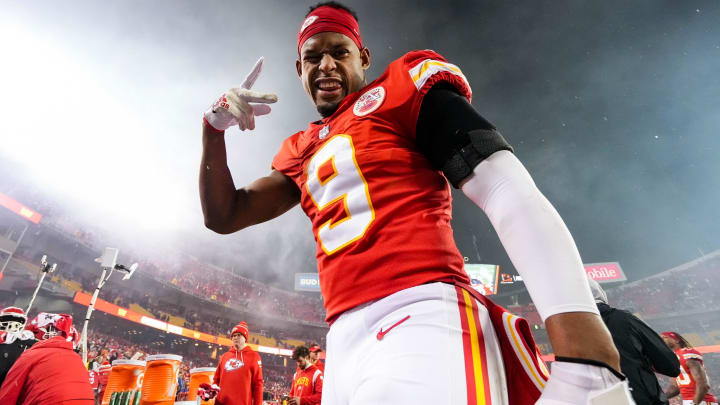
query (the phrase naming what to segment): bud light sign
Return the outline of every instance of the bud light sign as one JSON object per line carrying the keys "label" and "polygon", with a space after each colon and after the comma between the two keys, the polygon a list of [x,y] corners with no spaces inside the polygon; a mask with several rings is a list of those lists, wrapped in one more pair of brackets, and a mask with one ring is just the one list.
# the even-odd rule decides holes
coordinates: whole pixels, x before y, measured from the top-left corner
{"label": "bud light sign", "polygon": [[319,278],[317,273],[295,273],[295,291],[309,291],[320,292]]}
{"label": "bud light sign", "polygon": [[623,281],[627,280],[625,275],[619,263],[617,262],[608,262],[606,263],[598,263],[584,264],[585,270],[589,277],[600,283]]}

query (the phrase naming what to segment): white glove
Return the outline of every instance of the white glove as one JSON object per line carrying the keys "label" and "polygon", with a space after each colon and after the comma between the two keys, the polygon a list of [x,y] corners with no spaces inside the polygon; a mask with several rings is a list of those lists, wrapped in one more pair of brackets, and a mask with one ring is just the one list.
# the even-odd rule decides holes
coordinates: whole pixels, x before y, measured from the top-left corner
{"label": "white glove", "polygon": [[621,380],[618,373],[613,372],[608,368],[596,365],[562,361],[555,361],[552,365],[550,378],[541,396],[535,405],[635,405],[629,391],[627,380]]}
{"label": "white glove", "polygon": [[[217,131],[223,131],[233,126],[238,125],[241,130],[254,129],[255,127],[254,117],[270,113],[271,109],[268,104],[277,102],[277,97],[275,94],[255,92],[250,90],[259,76],[262,69],[264,59],[262,56],[256,63],[253,69],[247,76],[239,88],[233,88],[222,94],[219,98],[204,115],[205,121]],[[259,104],[249,104],[251,103],[261,103]]]}
{"label": "white glove", "polygon": [[220,387],[218,385],[214,384],[211,385],[207,383],[201,383],[198,389],[198,395],[203,401],[208,401],[216,397],[220,391]]}

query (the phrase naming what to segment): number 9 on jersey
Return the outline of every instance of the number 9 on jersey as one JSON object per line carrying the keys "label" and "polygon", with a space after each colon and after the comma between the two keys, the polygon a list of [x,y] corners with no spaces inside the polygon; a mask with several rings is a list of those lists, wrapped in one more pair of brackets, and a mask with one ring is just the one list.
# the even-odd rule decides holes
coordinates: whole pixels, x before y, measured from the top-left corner
{"label": "number 9 on jersey", "polygon": [[336,220],[329,219],[318,227],[318,239],[322,248],[326,254],[330,255],[353,242],[362,238],[375,217],[367,183],[364,178],[357,163],[352,139],[349,135],[339,134],[328,140],[315,154],[310,160],[306,170],[307,176],[306,187],[308,194],[319,212],[321,216],[323,211],[341,200],[346,214],[342,219]]}

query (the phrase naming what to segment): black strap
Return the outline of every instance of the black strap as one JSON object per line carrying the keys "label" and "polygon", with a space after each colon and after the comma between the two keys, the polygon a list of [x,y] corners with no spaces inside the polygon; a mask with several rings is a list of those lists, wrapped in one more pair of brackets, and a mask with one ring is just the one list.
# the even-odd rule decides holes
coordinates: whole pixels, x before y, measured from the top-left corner
{"label": "black strap", "polygon": [[555,361],[565,362],[590,365],[606,368],[622,381],[626,380],[626,378],[623,374],[607,364],[602,362],[590,359],[575,358],[571,357],[556,356]]}
{"label": "black strap", "polygon": [[442,171],[453,186],[457,189],[463,181],[471,175],[475,167],[487,157],[500,150],[512,150],[512,148],[489,121],[479,115],[466,98],[458,94],[456,90],[446,83],[438,83],[429,90],[423,99],[416,128],[416,140],[418,148],[429,160],[434,168]]}

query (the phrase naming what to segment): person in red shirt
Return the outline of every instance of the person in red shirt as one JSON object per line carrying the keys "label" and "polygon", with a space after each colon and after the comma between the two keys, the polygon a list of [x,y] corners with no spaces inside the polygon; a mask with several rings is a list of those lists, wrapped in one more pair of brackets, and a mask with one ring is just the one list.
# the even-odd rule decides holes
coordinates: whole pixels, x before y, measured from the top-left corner
{"label": "person in red shirt", "polygon": [[323,351],[320,346],[316,343],[311,343],[308,348],[310,355],[310,360],[320,371],[324,372],[324,366],[325,366],[324,362],[320,357]]}
{"label": "person in red shirt", "polygon": [[109,381],[109,377],[112,369],[112,367],[109,361],[103,361],[103,363],[99,366],[97,370],[98,382],[98,395],[102,400]]}
{"label": "person in red shirt", "polygon": [[[228,166],[224,131],[236,125],[242,131],[255,129],[255,116],[269,114],[277,96],[251,90],[262,69],[262,58],[240,86],[227,91],[204,113],[199,188],[206,227],[225,235],[277,217],[299,204],[312,223],[320,285],[330,327],[327,343],[325,402],[340,405],[358,403],[431,404],[511,403],[521,405],[541,403],[631,403],[626,380],[620,372],[619,356],[591,295],[579,253],[566,226],[497,129],[473,108],[471,86],[460,68],[432,50],[413,50],[391,62],[375,81],[366,80],[372,55],[362,39],[356,13],[334,0],[313,5],[298,29],[296,71],[302,86],[321,117],[283,141],[267,175],[244,187],[236,188]],[[513,316],[473,290],[453,238],[450,185],[460,190],[487,214],[544,320],[556,356],[550,380],[544,372],[526,321]],[[440,356],[418,343],[429,340],[450,350]],[[430,384],[441,366],[445,378],[437,384]]]}
{"label": "person in red shirt", "polygon": [[98,391],[100,387],[99,382],[99,374],[97,370],[89,369],[88,372],[89,376],[89,381],[91,388],[95,396],[95,400],[96,402],[100,401],[102,397],[98,395]]}
{"label": "person in red shirt", "polygon": [[10,370],[0,390],[0,405],[33,405],[37,404],[58,405],[94,405],[94,398],[88,374],[81,357],[74,351],[78,336],[77,332],[72,325],[72,317],[65,314],[40,313],[30,324],[30,328],[41,341],[23,353]]}
{"label": "person in red shirt", "polygon": [[217,396],[214,404],[221,405],[263,405],[263,386],[262,363],[259,354],[246,344],[248,337],[248,325],[244,322],[240,322],[231,330],[231,338],[233,345],[230,350],[221,356],[214,377],[213,384],[217,386]]}
{"label": "person in red shirt", "polygon": [[709,381],[704,367],[702,355],[695,349],[678,333],[668,331],[661,334],[663,339],[670,349],[676,353],[680,362],[680,375],[673,380],[666,394],[669,399],[680,394],[683,401],[683,405],[718,405],[716,398],[709,391]]}
{"label": "person in red shirt", "polygon": [[297,346],[293,352],[292,359],[296,361],[298,365],[298,369],[294,375],[288,405],[316,405],[321,403],[323,379],[323,372],[312,362],[311,353],[307,347],[303,346]]}

